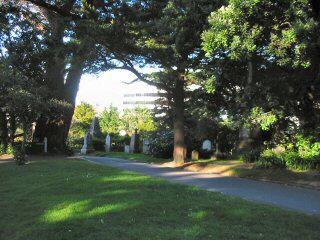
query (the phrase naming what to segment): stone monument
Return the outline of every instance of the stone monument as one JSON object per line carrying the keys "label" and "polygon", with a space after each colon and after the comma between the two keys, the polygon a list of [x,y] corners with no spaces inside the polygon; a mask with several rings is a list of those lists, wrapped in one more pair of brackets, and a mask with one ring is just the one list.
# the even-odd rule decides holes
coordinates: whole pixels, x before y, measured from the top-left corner
{"label": "stone monument", "polygon": [[102,136],[101,130],[99,122],[99,118],[98,117],[94,117],[94,118],[91,125],[90,129],[90,133],[93,139],[94,138],[101,138]]}
{"label": "stone monument", "polygon": [[247,127],[244,126],[240,129],[239,134],[239,140],[237,146],[237,153],[240,154],[244,153],[251,149],[251,145],[253,144],[253,139],[251,137],[250,129]]}
{"label": "stone monument", "polygon": [[149,139],[145,139],[147,138],[143,139],[143,153],[146,154],[150,153],[149,149],[149,145],[150,143]]}
{"label": "stone monument", "polygon": [[110,152],[111,150],[111,138],[109,134],[106,136],[105,146],[105,150],[106,152]]}
{"label": "stone monument", "polygon": [[124,148],[124,152],[126,153],[130,153],[130,145],[125,145]]}
{"label": "stone monument", "polygon": [[211,151],[212,151],[212,142],[211,141],[207,139],[207,140],[204,141],[202,145],[202,150]]}
{"label": "stone monument", "polygon": [[195,150],[193,150],[191,154],[191,160],[193,161],[197,161],[199,158],[199,152]]}
{"label": "stone monument", "polygon": [[92,143],[92,137],[90,133],[88,132],[87,132],[84,139],[84,143],[82,148],[81,150],[81,154],[86,154],[86,153],[94,151],[94,149]]}
{"label": "stone monument", "polygon": [[47,153],[48,151],[48,141],[47,137],[44,137],[44,153]]}
{"label": "stone monument", "polygon": [[138,129],[135,129],[135,133],[132,135],[130,145],[130,153],[139,153],[139,143],[140,139],[139,138]]}

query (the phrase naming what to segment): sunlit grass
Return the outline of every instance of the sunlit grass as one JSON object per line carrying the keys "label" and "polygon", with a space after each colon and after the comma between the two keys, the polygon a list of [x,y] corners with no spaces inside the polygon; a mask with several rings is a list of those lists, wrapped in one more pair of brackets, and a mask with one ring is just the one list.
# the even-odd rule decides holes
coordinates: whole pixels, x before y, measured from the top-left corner
{"label": "sunlit grass", "polygon": [[0,163],[0,213],[0,239],[11,240],[23,239],[34,240],[45,240],[75,239],[79,240],[102,239],[313,239],[319,239],[320,234],[319,225],[320,218],[306,215],[274,207],[249,202],[215,193],[209,192],[193,187],[169,183],[162,180],[108,167],[75,160],[51,161],[33,161],[25,166],[17,166],[11,163]]}

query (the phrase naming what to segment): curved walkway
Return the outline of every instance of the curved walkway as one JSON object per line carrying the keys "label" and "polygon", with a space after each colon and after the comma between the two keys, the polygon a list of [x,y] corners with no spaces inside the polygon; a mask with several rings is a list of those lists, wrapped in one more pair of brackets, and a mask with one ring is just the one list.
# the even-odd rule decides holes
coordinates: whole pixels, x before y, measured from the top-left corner
{"label": "curved walkway", "polygon": [[207,174],[195,172],[192,172],[180,169],[164,167],[160,165],[150,164],[131,161],[117,158],[101,157],[93,157],[84,157],[84,159],[94,163],[103,164],[119,168],[165,179],[174,182],[200,187],[210,191],[219,192],[230,195],[240,197],[247,200],[274,205],[295,210],[309,214],[320,216],[320,191],[306,189],[287,186],[273,183],[256,181],[252,180],[233,177],[226,177],[215,174]]}

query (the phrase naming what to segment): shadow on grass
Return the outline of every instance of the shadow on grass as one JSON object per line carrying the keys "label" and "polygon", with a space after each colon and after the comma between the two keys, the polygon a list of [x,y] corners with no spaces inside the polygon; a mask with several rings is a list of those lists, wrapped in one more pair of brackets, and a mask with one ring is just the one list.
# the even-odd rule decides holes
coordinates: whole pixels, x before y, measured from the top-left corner
{"label": "shadow on grass", "polygon": [[1,192],[0,205],[1,214],[0,223],[0,239],[131,239],[258,239],[296,239],[303,236],[304,239],[316,239],[320,233],[318,225],[320,219],[272,207],[255,204],[186,186],[175,184],[171,184],[161,180],[113,168],[89,164],[84,161],[39,161],[23,167],[7,164],[0,166],[0,188]]}

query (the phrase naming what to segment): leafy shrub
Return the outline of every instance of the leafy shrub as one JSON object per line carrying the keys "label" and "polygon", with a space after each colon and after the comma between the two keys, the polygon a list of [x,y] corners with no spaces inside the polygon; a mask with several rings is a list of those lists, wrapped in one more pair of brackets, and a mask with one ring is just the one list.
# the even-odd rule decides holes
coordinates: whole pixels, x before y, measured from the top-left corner
{"label": "leafy shrub", "polygon": [[277,154],[271,149],[267,149],[261,154],[256,164],[257,167],[266,168],[286,168],[286,162],[282,157],[281,159],[281,154]]}
{"label": "leafy shrub", "polygon": [[10,155],[14,155],[15,151],[14,146],[10,144],[9,144],[7,148],[7,149],[6,153]]}
{"label": "leafy shrub", "polygon": [[104,140],[98,138],[94,138],[92,144],[93,142],[93,148],[98,151],[104,151],[105,149],[105,145]]}
{"label": "leafy shrub", "polygon": [[255,149],[251,149],[247,151],[243,154],[243,159],[246,163],[247,162],[251,163],[257,161],[259,158],[261,153],[261,149],[257,148],[253,148]]}
{"label": "leafy shrub", "polygon": [[0,144],[0,155],[7,153],[6,152],[6,146],[4,144]]}
{"label": "leafy shrub", "polygon": [[320,159],[320,142],[315,139],[314,137],[310,136],[308,136],[306,137],[300,134],[297,134],[296,139],[297,140],[296,145],[298,149],[299,155],[304,158],[312,158],[319,157]]}
{"label": "leafy shrub", "polygon": [[150,141],[149,148],[150,152],[153,156],[163,158],[172,158],[173,148],[174,148],[173,141],[173,131],[169,131],[167,130],[165,131],[159,131],[155,132],[151,135],[150,139],[153,139]]}
{"label": "leafy shrub", "polygon": [[44,151],[44,146],[42,144],[34,143],[26,143],[25,148],[26,153],[29,154],[36,154],[43,153]]}
{"label": "leafy shrub", "polygon": [[213,151],[209,151],[205,149],[200,148],[199,150],[199,154],[200,158],[204,159],[208,159],[213,155]]}
{"label": "leafy shrub", "polygon": [[68,146],[73,149],[81,149],[83,145],[84,140],[84,136],[83,138],[73,138],[69,137],[68,142]]}
{"label": "leafy shrub", "polygon": [[318,157],[309,157],[305,158],[300,156],[300,154],[296,152],[285,152],[287,153],[283,153],[282,155],[286,162],[287,167],[291,168],[292,169],[304,170],[315,169],[320,169],[320,158]]}
{"label": "leafy shrub", "polygon": [[286,168],[302,170],[316,169],[320,169],[320,158],[318,157],[303,157],[298,153],[300,152],[290,151],[287,152],[276,154],[273,150],[269,149],[263,152],[260,157],[256,164],[257,167],[270,168]]}
{"label": "leafy shrub", "polygon": [[110,134],[112,144],[111,146],[111,150],[114,151],[118,152],[122,152],[124,151],[124,147],[125,145],[129,145],[131,139],[129,135],[122,136],[118,134]]}
{"label": "leafy shrub", "polygon": [[16,149],[14,152],[14,160],[16,163],[16,164],[20,165],[24,165],[26,162],[25,153],[19,149]]}

